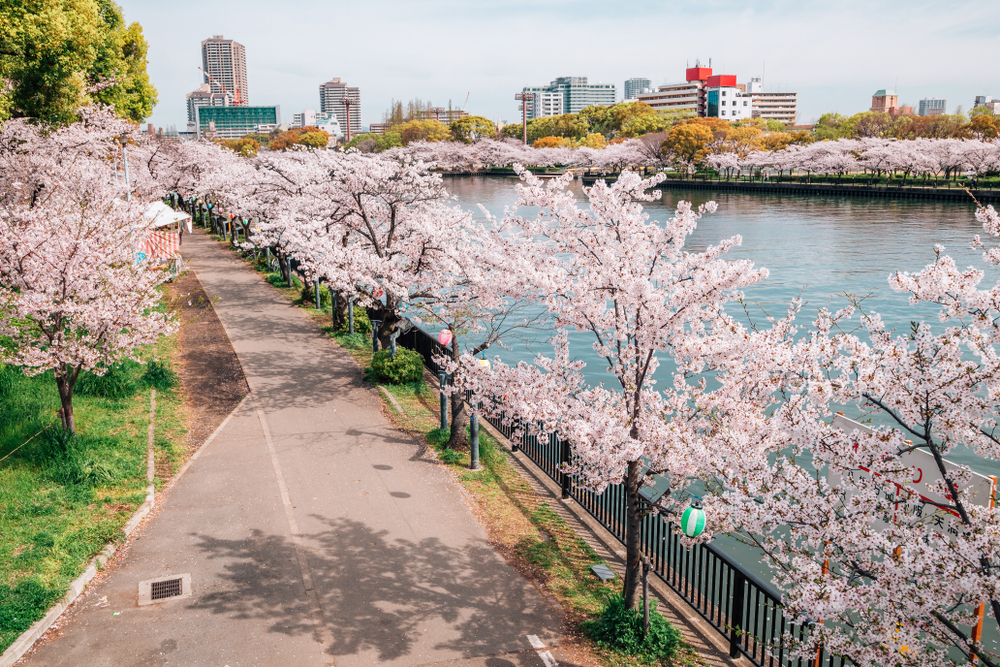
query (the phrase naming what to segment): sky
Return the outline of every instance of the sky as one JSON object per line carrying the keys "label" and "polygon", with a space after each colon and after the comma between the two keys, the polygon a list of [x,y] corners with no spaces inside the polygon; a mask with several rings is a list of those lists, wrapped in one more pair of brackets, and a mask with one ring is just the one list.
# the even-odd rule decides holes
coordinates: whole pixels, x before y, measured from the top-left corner
{"label": "sky", "polygon": [[363,125],[380,121],[393,100],[423,99],[439,106],[465,106],[469,113],[512,122],[521,120],[514,95],[527,85],[543,85],[560,76],[587,76],[591,83],[615,83],[620,100],[626,78],[646,77],[656,84],[683,81],[685,66],[711,61],[716,74],[735,74],[741,84],[762,75],[765,91],[798,91],[799,123],[812,123],[824,112],[851,114],[868,109],[876,89],[897,88],[901,103],[916,104],[925,97],[946,98],[948,111],[969,110],[976,95],[1000,96],[1000,13],[993,1],[843,0],[832,2],[769,0],[676,2],[672,0],[619,2],[584,0],[391,0],[267,2],[260,0],[120,0],[127,22],[139,21],[149,44],[149,73],[160,97],[150,122],[183,130],[186,123],[185,95],[201,85],[201,41],[219,34],[244,44],[247,52],[249,100],[252,105],[280,105],[283,122],[291,122],[293,112],[319,108],[318,85],[335,77],[361,89]]}

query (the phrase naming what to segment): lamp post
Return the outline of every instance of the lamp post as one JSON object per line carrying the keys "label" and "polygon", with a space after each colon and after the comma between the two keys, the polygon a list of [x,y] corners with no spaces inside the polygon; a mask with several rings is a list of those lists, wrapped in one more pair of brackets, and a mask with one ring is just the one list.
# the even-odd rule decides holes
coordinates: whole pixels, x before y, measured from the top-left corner
{"label": "lamp post", "polygon": [[118,142],[121,144],[123,153],[123,162],[124,174],[126,185],[126,200],[129,201],[131,200],[129,171],[127,157],[127,146],[128,140],[125,135],[118,136]]}
{"label": "lamp post", "polygon": [[[360,100],[344,97],[338,101],[345,106],[346,112],[346,124],[347,126],[346,131],[347,143],[350,143],[352,137],[351,134],[351,106],[359,104]],[[345,89],[345,96],[347,93]]]}
{"label": "lamp post", "polygon": [[534,95],[530,93],[519,93],[515,95],[515,99],[521,101],[522,111],[522,125],[523,143],[527,146],[527,131],[526,127],[527,119],[527,110],[529,102],[533,102],[534,99]]}

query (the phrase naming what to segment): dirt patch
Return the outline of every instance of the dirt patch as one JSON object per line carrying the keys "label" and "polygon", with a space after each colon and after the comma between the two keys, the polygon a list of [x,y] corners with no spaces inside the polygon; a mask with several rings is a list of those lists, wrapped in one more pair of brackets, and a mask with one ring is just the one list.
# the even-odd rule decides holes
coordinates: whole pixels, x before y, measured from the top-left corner
{"label": "dirt patch", "polygon": [[172,308],[182,322],[178,335],[179,355],[179,366],[177,370],[186,399],[186,407],[188,434],[186,440],[186,458],[195,452],[223,421],[249,391],[239,360],[210,300],[193,271],[189,271],[168,285],[168,293]]}

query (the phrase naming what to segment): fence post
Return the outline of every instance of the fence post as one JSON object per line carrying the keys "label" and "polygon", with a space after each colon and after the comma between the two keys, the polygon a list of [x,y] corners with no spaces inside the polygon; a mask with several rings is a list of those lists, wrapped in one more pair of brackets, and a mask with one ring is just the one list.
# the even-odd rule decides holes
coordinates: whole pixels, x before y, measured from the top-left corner
{"label": "fence post", "polygon": [[447,382],[447,374],[441,370],[438,374],[440,389],[440,430],[443,432],[449,428],[448,421],[448,398],[445,389]]}
{"label": "fence post", "polygon": [[644,554],[642,564],[643,607],[644,631],[644,635],[648,635],[650,628],[650,614],[649,599],[648,582],[650,567],[649,555]]}
{"label": "fence post", "polygon": [[316,305],[317,310],[322,310],[322,304],[320,292],[320,281],[317,277],[314,284]]}
{"label": "fence post", "polygon": [[378,338],[378,331],[380,326],[382,322],[381,320],[371,320],[372,328],[372,343],[373,353],[377,352],[379,343]]}
{"label": "fence post", "polygon": [[744,603],[744,590],[746,583],[745,575],[740,571],[734,569],[734,585],[733,604],[732,611],[730,615],[730,649],[729,653],[731,658],[735,658],[739,657],[740,651],[740,638],[744,621],[744,615],[743,611]]}
{"label": "fence post", "polygon": [[479,431],[478,416],[473,412],[470,416],[470,430],[471,438],[470,447],[471,451],[470,466],[471,470],[479,470]]}
{"label": "fence post", "polygon": [[[353,335],[355,333],[354,316],[354,297],[348,297],[348,311],[349,335]],[[373,323],[373,332],[374,330],[374,321]],[[377,341],[377,335],[376,338]]]}
{"label": "fence post", "polygon": [[[561,498],[565,500],[570,498],[571,482],[571,476],[565,472],[561,472],[561,490],[562,488]],[[571,460],[571,455],[570,444],[568,440],[564,440],[562,443],[561,452],[561,459],[560,463],[567,466]]]}

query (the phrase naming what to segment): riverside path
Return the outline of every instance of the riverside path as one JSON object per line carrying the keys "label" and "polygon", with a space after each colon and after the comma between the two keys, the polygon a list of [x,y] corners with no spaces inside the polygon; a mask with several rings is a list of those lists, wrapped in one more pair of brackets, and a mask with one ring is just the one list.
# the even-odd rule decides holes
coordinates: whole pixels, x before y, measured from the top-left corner
{"label": "riverside path", "polygon": [[[319,328],[246,265],[201,232],[185,236],[182,253],[211,298],[246,374],[252,392],[168,493],[161,508],[123,558],[24,663],[33,666],[284,666],[451,665],[493,667],[544,667],[553,657],[532,647],[557,645],[561,626],[558,611],[490,547],[452,478],[418,442],[390,427],[371,391],[363,387],[354,362],[320,332]],[[190,596],[139,607],[136,592],[141,581],[190,573]]]}

